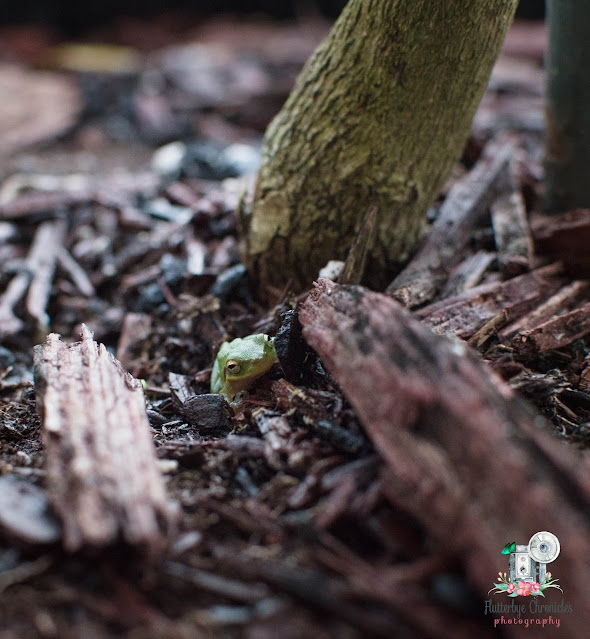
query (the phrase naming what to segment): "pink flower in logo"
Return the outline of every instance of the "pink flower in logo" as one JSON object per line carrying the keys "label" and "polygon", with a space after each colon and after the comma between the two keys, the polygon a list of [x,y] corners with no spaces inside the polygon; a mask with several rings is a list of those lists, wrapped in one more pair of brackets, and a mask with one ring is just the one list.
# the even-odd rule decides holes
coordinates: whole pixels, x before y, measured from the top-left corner
{"label": "pink flower in logo", "polygon": [[546,579],[548,582],[551,578],[551,574],[552,573],[548,572],[546,574]]}
{"label": "pink flower in logo", "polygon": [[510,583],[507,588],[507,590],[508,594],[512,594],[516,589],[516,585],[514,583]]}
{"label": "pink flower in logo", "polygon": [[530,594],[531,585],[529,582],[521,581],[518,584],[517,595],[522,596],[529,596]]}
{"label": "pink flower in logo", "polygon": [[538,582],[534,582],[530,584],[531,588],[531,590],[535,593],[539,593],[540,591],[540,585]]}

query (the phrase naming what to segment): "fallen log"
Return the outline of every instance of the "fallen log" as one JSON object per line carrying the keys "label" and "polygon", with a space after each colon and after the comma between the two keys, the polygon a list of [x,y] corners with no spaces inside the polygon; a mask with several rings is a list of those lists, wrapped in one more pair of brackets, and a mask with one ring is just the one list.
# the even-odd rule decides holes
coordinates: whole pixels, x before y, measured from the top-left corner
{"label": "fallen log", "polygon": [[126,372],[103,345],[97,345],[87,327],[82,327],[82,342],[67,345],[54,334],[49,335],[45,344],[35,347],[35,378],[37,409],[43,422],[43,441],[46,451],[47,488],[49,499],[63,524],[63,546],[71,552],[90,547],[98,548],[112,545],[121,541],[153,558],[159,557],[167,547],[174,527],[177,511],[167,496],[154,451],[141,383]]}
{"label": "fallen log", "polygon": [[[319,280],[309,298],[301,305],[299,314],[304,336],[345,393],[387,467],[382,474],[383,492],[397,506],[412,512],[436,543],[437,552],[449,555],[462,566],[470,580],[485,597],[500,571],[507,571],[506,558],[499,553],[506,541],[527,544],[534,532],[551,531],[561,542],[561,555],[550,568],[565,592],[547,595],[543,602],[564,598],[575,613],[560,615],[560,636],[586,638],[590,617],[585,586],[590,579],[590,457],[554,438],[547,423],[528,406],[463,343],[435,335],[389,297],[355,286],[340,286],[328,280]],[[508,636],[521,636],[519,627],[503,626]],[[553,636],[545,627],[542,636]]]}

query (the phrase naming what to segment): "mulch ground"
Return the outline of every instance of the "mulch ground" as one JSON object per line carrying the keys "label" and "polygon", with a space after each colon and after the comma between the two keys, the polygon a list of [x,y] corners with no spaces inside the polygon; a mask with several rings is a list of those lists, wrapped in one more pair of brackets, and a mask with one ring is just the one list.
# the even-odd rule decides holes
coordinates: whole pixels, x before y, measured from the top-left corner
{"label": "mulch ground", "polygon": [[[504,542],[526,543],[537,530],[552,530],[563,542],[555,572],[575,613],[561,616],[569,637],[584,637],[588,619],[582,608],[590,535],[584,515],[590,504],[586,450],[590,436],[590,364],[589,211],[551,217],[541,214],[545,31],[540,24],[515,24],[495,68],[462,159],[429,214],[430,231],[413,259],[382,294],[321,279],[310,295],[278,291],[271,309],[256,302],[240,259],[238,201],[256,169],[262,132],[287,96],[296,74],[330,25],[318,19],[279,24],[223,19],[190,25],[171,18],[156,24],[119,20],[108,45],[62,44],[51,34],[27,27],[8,29],[1,49],[0,82],[8,96],[0,107],[0,638],[329,637],[426,637],[517,636],[521,627],[493,624],[482,603],[508,560],[499,553]],[[113,529],[92,539],[92,527],[72,542],[67,495],[59,486],[75,453],[76,427],[67,450],[41,431],[45,383],[56,392],[56,420],[81,392],[88,420],[109,418],[104,383],[88,377],[78,394],[67,384],[33,376],[33,347],[55,332],[74,350],[83,331],[143,384],[155,465],[164,476],[166,507],[155,483],[145,501],[158,501],[158,526],[133,538],[128,510],[115,513]],[[224,340],[254,333],[275,334],[279,363],[257,383],[238,411],[208,392],[214,352]],[[108,467],[120,480],[127,458],[108,446],[130,445],[119,437],[89,455],[105,455],[96,472],[78,468],[76,496],[96,500],[70,506],[75,520],[110,511],[115,501],[88,485]],[[144,498],[152,478],[146,470],[127,479]],[[73,385],[85,376],[86,354],[72,371]],[[117,377],[108,360],[103,377]]]}

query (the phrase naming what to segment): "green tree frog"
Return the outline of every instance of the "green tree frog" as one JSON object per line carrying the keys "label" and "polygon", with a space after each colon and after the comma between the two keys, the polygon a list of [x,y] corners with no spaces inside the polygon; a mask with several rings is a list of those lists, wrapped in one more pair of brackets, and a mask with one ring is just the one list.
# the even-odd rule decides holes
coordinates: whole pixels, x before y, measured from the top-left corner
{"label": "green tree frog", "polygon": [[241,338],[237,338],[230,342],[223,342],[214,363],[211,378],[211,392],[222,394],[231,404],[239,404],[239,400],[235,402],[235,396],[248,389],[256,379],[268,371],[277,359],[273,340],[267,334],[256,334]]}

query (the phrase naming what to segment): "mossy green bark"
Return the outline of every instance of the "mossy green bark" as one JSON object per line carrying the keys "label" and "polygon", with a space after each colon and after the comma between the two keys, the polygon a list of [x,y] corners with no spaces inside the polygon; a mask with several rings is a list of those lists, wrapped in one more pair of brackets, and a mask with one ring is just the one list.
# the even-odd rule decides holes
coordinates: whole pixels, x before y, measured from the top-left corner
{"label": "mossy green bark", "polygon": [[548,0],[549,45],[547,71],[547,137],[545,207],[548,212],[562,212],[576,208],[590,208],[590,6],[587,0]]}
{"label": "mossy green bark", "polygon": [[370,205],[378,206],[377,230],[369,258],[372,271],[386,276],[411,252],[423,228],[425,212],[437,194],[464,145],[475,112],[516,7],[518,0],[350,0],[330,33],[309,60],[287,102],[267,130],[252,210],[247,219],[245,260],[262,296],[290,282],[296,290],[308,286],[329,259],[344,259]]}

